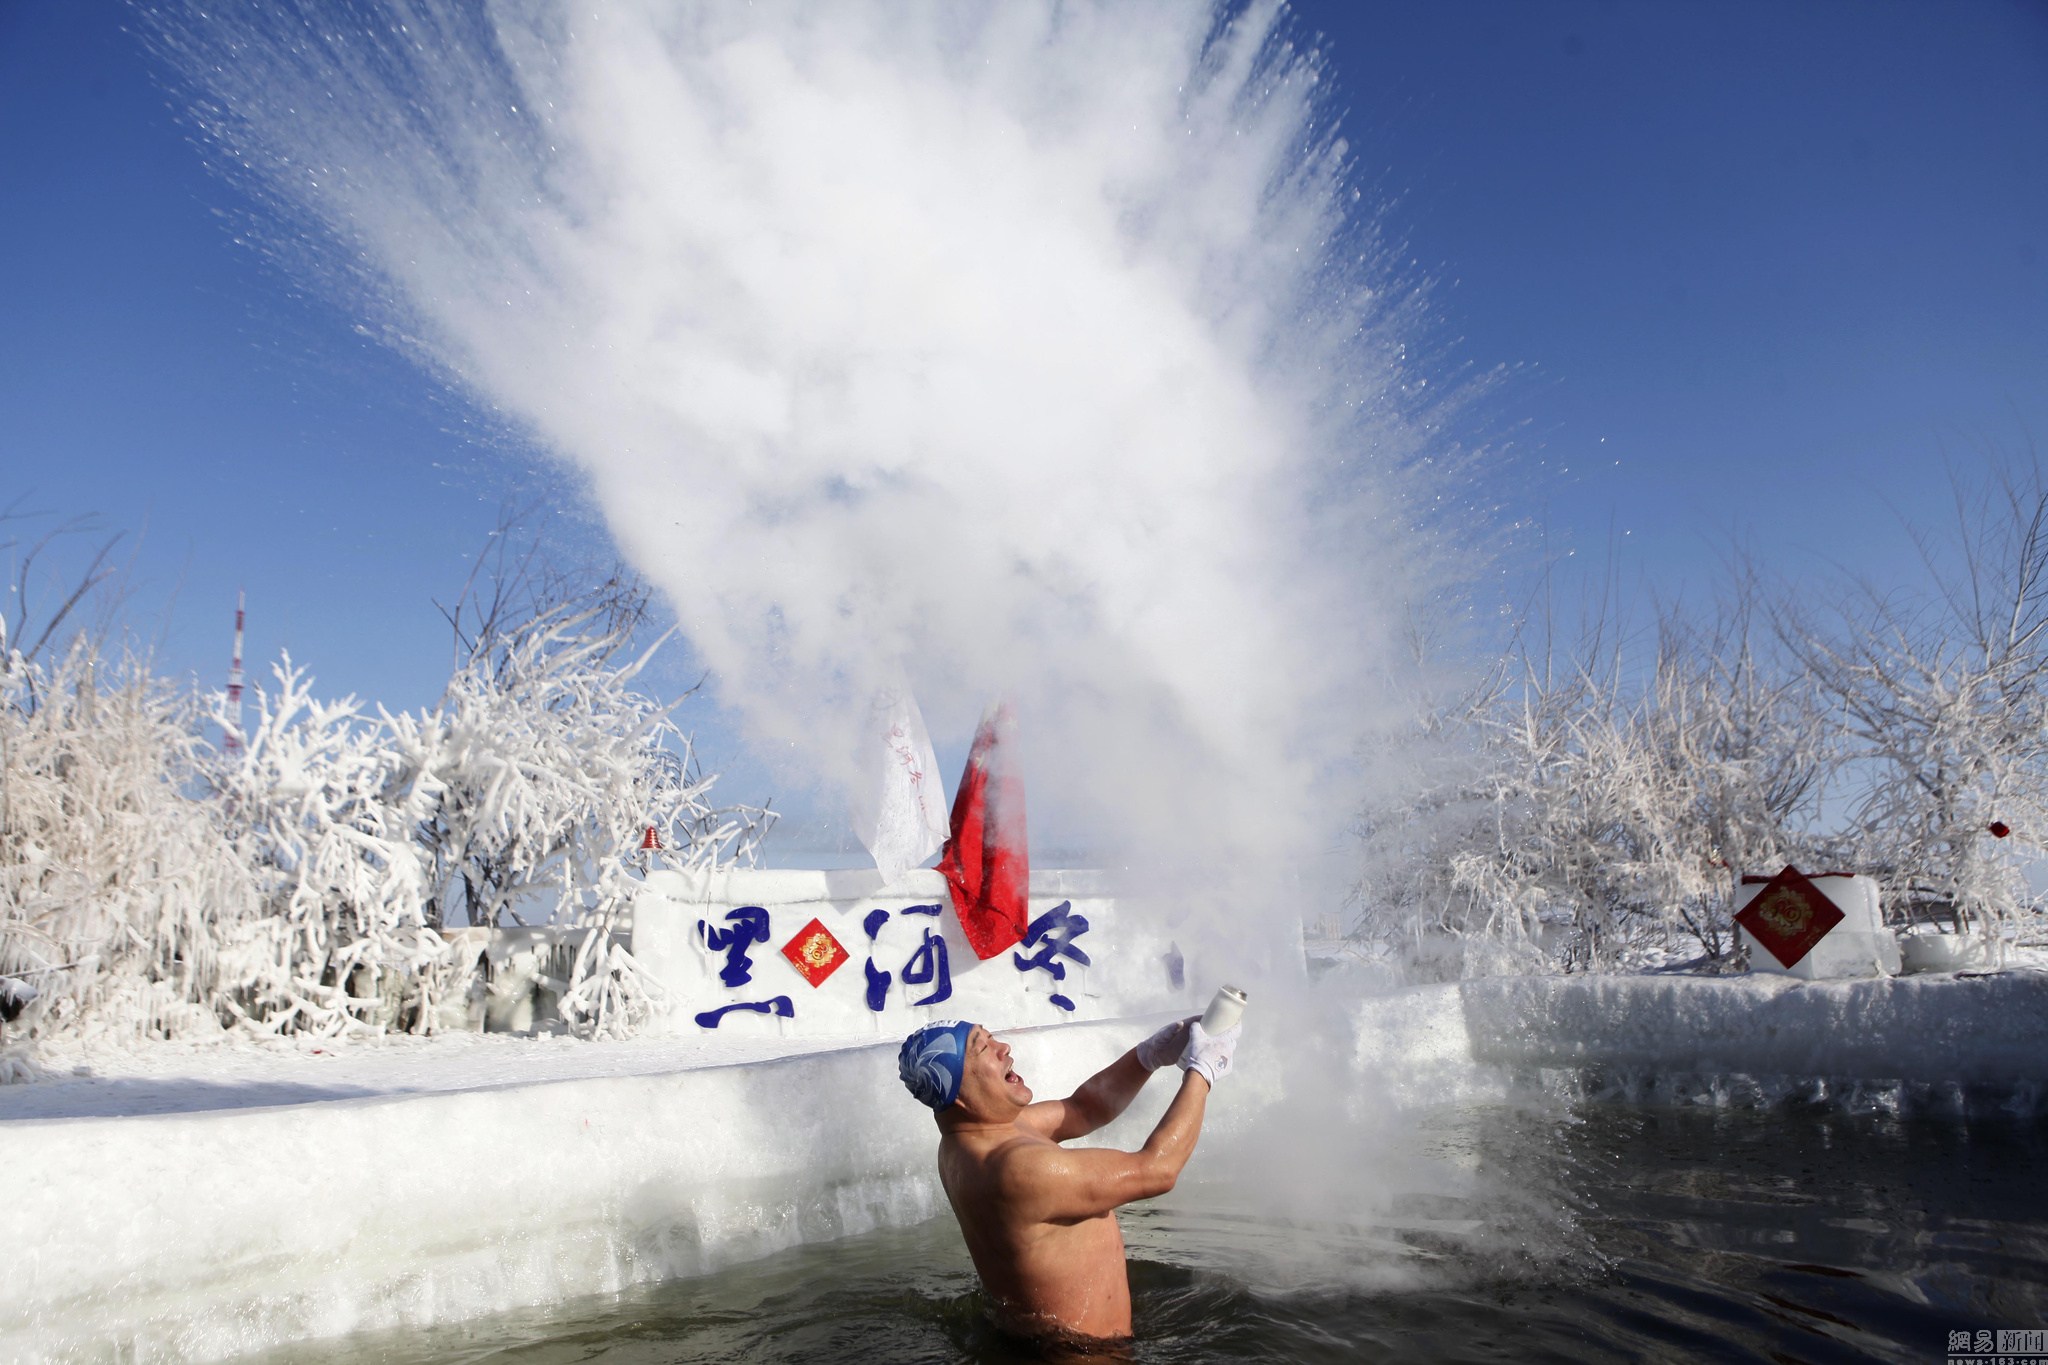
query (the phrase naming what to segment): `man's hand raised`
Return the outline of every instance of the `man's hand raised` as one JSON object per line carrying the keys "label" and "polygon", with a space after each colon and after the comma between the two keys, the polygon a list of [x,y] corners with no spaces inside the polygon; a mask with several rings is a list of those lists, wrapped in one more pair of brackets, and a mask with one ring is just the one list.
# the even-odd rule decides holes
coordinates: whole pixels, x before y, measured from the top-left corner
{"label": "man's hand raised", "polygon": [[1235,1048],[1241,1035],[1241,1025],[1236,1025],[1215,1035],[1208,1034],[1197,1018],[1187,1024],[1187,1041],[1178,1061],[1182,1069],[1199,1073],[1213,1086],[1217,1079],[1231,1070]]}
{"label": "man's hand raised", "polygon": [[1148,1071],[1153,1071],[1178,1059],[1184,1051],[1188,1027],[1200,1017],[1192,1016],[1164,1026],[1138,1044],[1135,1050],[1140,1063]]}

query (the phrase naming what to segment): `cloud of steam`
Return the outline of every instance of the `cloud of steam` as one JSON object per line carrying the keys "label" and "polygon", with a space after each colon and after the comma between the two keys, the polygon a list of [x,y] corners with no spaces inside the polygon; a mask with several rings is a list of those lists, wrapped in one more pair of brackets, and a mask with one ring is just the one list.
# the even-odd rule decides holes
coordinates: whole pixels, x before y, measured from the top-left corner
{"label": "cloud of steam", "polygon": [[756,749],[848,791],[871,696],[907,683],[941,737],[962,737],[993,695],[1017,700],[1034,822],[1064,821],[1122,860],[1264,870],[1330,845],[1347,817],[1355,742],[1390,716],[1382,663],[1415,584],[1401,468],[1413,453],[1412,297],[1382,290],[1311,54],[1291,44],[1276,5],[1216,10],[1198,0],[712,4],[675,0],[449,5],[393,0],[345,10],[308,0],[296,5],[228,3],[156,14],[156,40],[197,89],[196,110],[221,162],[267,198],[287,242],[312,225],[321,247],[288,267],[323,271],[376,326],[580,471],[624,553],[662,589]]}

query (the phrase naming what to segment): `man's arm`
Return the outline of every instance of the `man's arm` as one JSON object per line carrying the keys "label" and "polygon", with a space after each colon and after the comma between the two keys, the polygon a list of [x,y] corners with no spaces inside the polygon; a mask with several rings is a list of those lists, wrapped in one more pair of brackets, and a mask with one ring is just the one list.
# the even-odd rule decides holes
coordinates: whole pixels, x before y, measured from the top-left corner
{"label": "man's arm", "polygon": [[[1181,1052],[1187,1019],[1163,1029],[1094,1075],[1065,1100],[1042,1102],[1028,1106],[1018,1121],[1029,1129],[1059,1143],[1091,1133],[1117,1118],[1140,1092],[1156,1067]],[[1149,1065],[1142,1055],[1149,1049],[1157,1054]]]}
{"label": "man's arm", "polygon": [[[999,1176],[1007,1201],[1030,1221],[1073,1222],[1100,1216],[1124,1204],[1170,1192],[1193,1151],[1204,1119],[1210,1084],[1200,1073],[1185,1072],[1178,1092],[1145,1144],[1136,1152],[1095,1149],[1070,1150],[1054,1146],[1020,1143],[1005,1154]],[[1131,1053],[1094,1079],[1112,1075],[1127,1061],[1147,1075]]]}

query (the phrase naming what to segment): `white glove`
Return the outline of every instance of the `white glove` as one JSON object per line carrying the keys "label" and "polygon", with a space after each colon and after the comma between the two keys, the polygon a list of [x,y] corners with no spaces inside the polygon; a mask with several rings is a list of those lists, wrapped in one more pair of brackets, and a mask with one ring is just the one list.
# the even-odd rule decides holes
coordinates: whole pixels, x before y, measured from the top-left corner
{"label": "white glove", "polygon": [[1189,1023],[1187,1042],[1179,1060],[1181,1069],[1198,1072],[1213,1086],[1217,1079],[1231,1070],[1234,1051],[1241,1035],[1241,1023],[1214,1035],[1209,1034],[1197,1019]]}
{"label": "white glove", "polygon": [[1152,1071],[1178,1059],[1185,1046],[1186,1028],[1200,1016],[1192,1016],[1166,1025],[1138,1044],[1135,1050],[1139,1061],[1148,1071]]}

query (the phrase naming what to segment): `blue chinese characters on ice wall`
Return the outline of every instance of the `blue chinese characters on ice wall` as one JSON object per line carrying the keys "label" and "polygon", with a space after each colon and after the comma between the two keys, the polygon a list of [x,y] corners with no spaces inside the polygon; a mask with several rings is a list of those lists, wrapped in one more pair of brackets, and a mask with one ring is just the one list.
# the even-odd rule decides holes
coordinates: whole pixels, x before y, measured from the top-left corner
{"label": "blue chinese characters on ice wall", "polygon": [[[719,974],[720,981],[730,990],[751,982],[753,963],[748,950],[756,945],[769,943],[771,938],[771,917],[765,907],[740,905],[723,916],[728,927],[720,928],[700,919],[697,926],[709,950],[727,954]],[[695,1014],[694,1021],[702,1028],[716,1029],[727,1014],[737,1011],[756,1012],[776,1017],[794,1018],[794,1003],[788,995],[779,995],[766,1000],[731,1003]]]}
{"label": "blue chinese characters on ice wall", "polygon": [[[1046,971],[1055,981],[1065,981],[1066,965],[1057,959],[1065,958],[1083,966],[1091,965],[1089,955],[1074,942],[1090,929],[1087,917],[1073,911],[1071,901],[1063,901],[1029,923],[1022,945],[1026,949],[1037,947],[1038,951],[1027,957],[1022,953],[1012,953],[1013,962],[1020,973],[1036,970]],[[1063,993],[1054,993],[1049,997],[1054,1006],[1072,1012],[1075,1003]]]}
{"label": "blue chinese characters on ice wall", "polygon": [[[938,1004],[951,997],[952,989],[947,944],[935,925],[924,925],[920,943],[902,969],[902,980],[907,985],[932,985],[933,990],[910,1003],[919,1006]],[[937,917],[943,908],[937,905],[908,907],[903,914],[922,914]]]}
{"label": "blue chinese characters on ice wall", "polygon": [[720,972],[720,979],[728,988],[743,985],[751,980],[752,962],[747,949],[769,941],[771,924],[768,911],[764,907],[742,906],[729,911],[724,918],[732,927],[723,929],[714,927],[702,920],[697,923],[709,949],[727,953],[726,963]]}
{"label": "blue chinese characters on ice wall", "polygon": [[695,1014],[694,1019],[698,1025],[707,1029],[716,1029],[726,1014],[734,1012],[755,1012],[777,1017],[794,1018],[794,1003],[788,995],[780,995],[765,1001],[733,1003]]}
{"label": "blue chinese characters on ice wall", "polygon": [[[811,989],[859,993],[868,1012],[881,1013],[889,1007],[892,990],[899,1004],[920,1007],[939,1006],[955,995],[950,950],[943,928],[944,904],[928,903],[889,908],[873,907],[856,919],[844,914],[841,928],[861,935],[831,930],[851,947],[865,948],[861,974],[830,974]],[[716,976],[726,991],[736,994],[749,985],[758,991],[754,948],[768,948],[770,976],[775,976],[777,927],[764,906],[739,906],[725,913],[719,922],[701,918],[696,925],[706,951],[723,957]],[[1078,941],[1091,930],[1087,916],[1074,911],[1071,901],[1063,901],[1030,921],[1018,949],[1008,957],[1020,983],[1041,971],[1055,983],[1065,983],[1069,965],[1089,966],[1092,959]],[[788,1019],[797,1017],[797,1000],[809,998],[800,991],[761,999],[731,1000],[693,1014],[699,1027],[715,1030],[730,1013],[747,1012]],[[815,905],[784,908],[782,932],[791,932],[798,917],[808,922]],[[1076,1002],[1058,989],[1046,997],[1056,1009],[1072,1012]]]}

